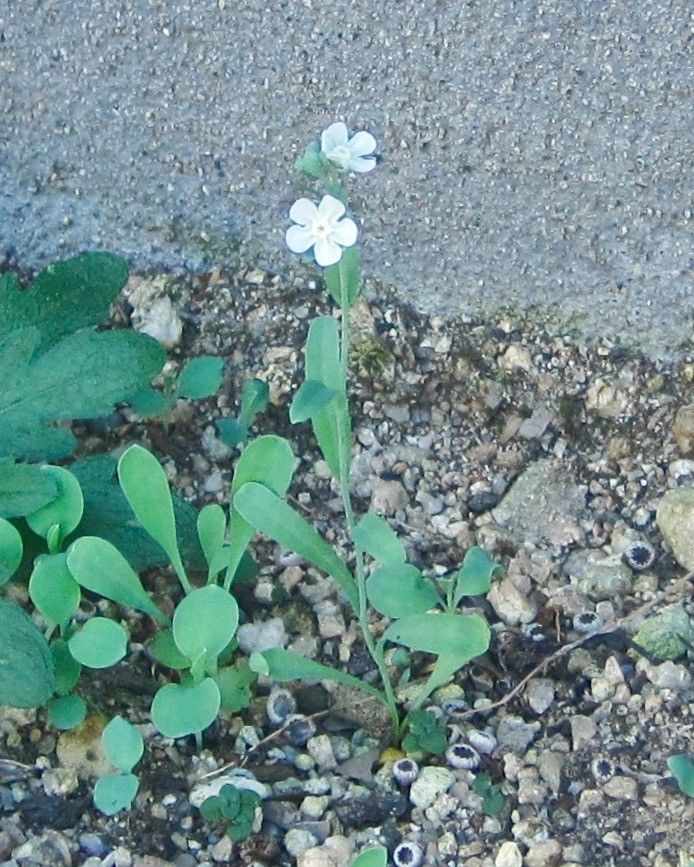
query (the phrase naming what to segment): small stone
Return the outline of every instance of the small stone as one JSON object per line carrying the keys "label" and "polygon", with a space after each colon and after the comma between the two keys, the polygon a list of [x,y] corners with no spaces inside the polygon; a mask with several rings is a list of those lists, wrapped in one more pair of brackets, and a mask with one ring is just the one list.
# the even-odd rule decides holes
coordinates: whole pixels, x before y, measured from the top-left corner
{"label": "small stone", "polygon": [[666,492],[658,506],[656,516],[657,525],[665,540],[672,550],[674,557],[682,567],[688,570],[694,570],[694,487],[683,487]]}
{"label": "small stone", "polygon": [[307,819],[316,820],[322,818],[330,803],[330,796],[317,796],[311,795],[304,798],[300,808],[302,813]]}
{"label": "small stone", "polygon": [[689,404],[679,408],[673,426],[673,434],[679,450],[682,455],[687,456],[694,453],[694,404]]}
{"label": "small stone", "polygon": [[602,418],[616,418],[622,414],[628,405],[628,398],[624,391],[598,378],[588,389],[585,400],[587,409],[594,411]]}
{"label": "small stone", "polygon": [[548,678],[532,678],[527,685],[526,692],[528,703],[534,712],[541,715],[547,711],[554,701],[554,683],[552,679]]}
{"label": "small stone", "polygon": [[362,797],[354,797],[335,804],[333,808],[341,823],[347,827],[357,828],[378,826],[389,820],[397,820],[410,810],[408,799],[401,793],[389,791],[385,789],[378,789]]}
{"label": "small stone", "polygon": [[626,563],[631,569],[638,572],[646,570],[653,564],[655,557],[655,551],[652,545],[646,541],[642,540],[636,540],[629,543],[625,548],[623,552],[623,556]]}
{"label": "small stone", "polygon": [[560,790],[563,761],[561,754],[552,750],[543,750],[540,755],[538,761],[538,769],[542,778],[550,787],[555,794]]}
{"label": "small stone", "polygon": [[598,552],[577,551],[570,555],[564,566],[564,572],[568,574],[572,585],[576,586],[578,590],[595,600],[613,599],[614,597],[628,593],[631,588],[632,576],[631,570],[621,561],[621,557],[615,556],[607,557]]}
{"label": "small stone", "polygon": [[151,336],[169,349],[175,347],[181,339],[183,328],[182,321],[170,298],[166,295],[152,300],[150,307],[133,310],[132,321],[135,329]]}
{"label": "small stone", "polygon": [[421,769],[419,775],[410,788],[409,799],[414,806],[423,810],[432,805],[438,796],[444,792],[455,782],[456,778],[452,772],[445,768],[433,766],[428,766]]}
{"label": "small stone", "polygon": [[681,602],[664,607],[657,613],[646,619],[634,637],[634,642],[644,649],[645,653],[650,657],[661,660],[675,660],[684,655],[687,647],[681,638],[690,643],[694,643],[694,628]]}
{"label": "small stone", "polygon": [[537,614],[537,608],[515,585],[510,578],[507,576],[493,583],[487,597],[495,612],[504,622],[510,625],[515,625],[532,622]]}
{"label": "small stone", "polygon": [[383,515],[393,515],[397,511],[406,508],[409,504],[409,497],[402,483],[396,480],[386,480],[378,478],[374,481],[371,502],[371,509],[377,513]]}
{"label": "small stone", "polygon": [[561,863],[562,859],[562,845],[556,840],[551,839],[543,842],[534,843],[529,849],[525,858],[525,864],[528,867],[555,867]]}
{"label": "small stone", "polygon": [[670,660],[656,666],[648,666],[645,673],[649,680],[656,686],[661,689],[667,689],[677,692],[684,692],[690,686],[692,678],[690,673],[684,665],[677,664]]}
{"label": "small stone", "polygon": [[528,349],[518,344],[510,344],[503,355],[498,361],[498,366],[505,370],[511,371],[515,369],[530,370],[532,366],[532,360]]}
{"label": "small stone", "polygon": [[249,656],[255,652],[261,652],[276,648],[283,648],[288,640],[283,620],[279,618],[272,618],[266,621],[254,623],[245,623],[238,627],[236,636],[240,649]]}
{"label": "small stone", "polygon": [[337,767],[337,762],[330,739],[328,735],[322,734],[310,738],[307,743],[307,750],[314,760],[320,771],[332,770]]}
{"label": "small stone", "polygon": [[234,843],[228,835],[224,834],[216,844],[210,848],[210,854],[214,862],[224,864],[229,863],[233,854]]}
{"label": "small stone", "polygon": [[297,867],[343,867],[351,862],[353,850],[351,842],[345,837],[341,835],[336,835],[327,838],[321,846],[307,850],[297,858]]}
{"label": "small stone", "polygon": [[522,867],[523,859],[521,852],[516,843],[511,841],[504,841],[501,845],[494,862],[495,867]]}
{"label": "small stone", "polygon": [[342,636],[346,630],[346,626],[343,614],[339,606],[329,598],[315,604],[315,609],[318,625],[319,633],[322,638],[334,638]]}
{"label": "small stone", "polygon": [[317,838],[307,830],[299,828],[291,828],[284,836],[283,842],[286,850],[292,857],[297,858],[308,850],[316,846],[318,842]]}
{"label": "small stone", "polygon": [[622,775],[615,776],[606,782],[603,787],[603,792],[610,797],[617,800],[626,800],[633,801],[637,799],[637,783],[633,778]]}
{"label": "small stone", "polygon": [[518,431],[518,435],[525,439],[539,439],[544,433],[547,428],[552,422],[554,418],[554,412],[550,409],[544,406],[534,407],[531,416],[523,421]]}
{"label": "small stone", "polygon": [[221,463],[227,460],[232,452],[231,448],[216,436],[214,427],[208,425],[203,433],[201,440],[201,445],[203,453],[212,461],[216,463]]}
{"label": "small stone", "polygon": [[575,715],[570,718],[570,724],[573,747],[574,750],[578,750],[585,744],[589,744],[596,735],[597,729],[595,722],[589,717],[582,715]]}
{"label": "small stone", "polygon": [[519,753],[525,751],[537,735],[541,728],[541,724],[537,722],[526,723],[521,717],[510,715],[503,718],[499,724],[496,733],[498,741],[500,747],[507,747]]}

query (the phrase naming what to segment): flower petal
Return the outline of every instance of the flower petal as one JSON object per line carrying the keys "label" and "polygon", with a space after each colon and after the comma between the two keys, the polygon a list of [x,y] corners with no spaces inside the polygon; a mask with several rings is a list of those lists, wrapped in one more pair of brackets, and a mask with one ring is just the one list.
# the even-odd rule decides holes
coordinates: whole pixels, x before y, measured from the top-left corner
{"label": "flower petal", "polygon": [[309,226],[316,218],[318,213],[318,209],[314,203],[307,198],[300,198],[292,205],[289,212],[289,216],[292,221],[302,226]]}
{"label": "flower petal", "polygon": [[286,231],[286,243],[289,249],[295,253],[304,253],[313,245],[315,238],[306,226],[293,225]]}
{"label": "flower petal", "polygon": [[375,150],[377,145],[375,138],[369,133],[365,131],[357,131],[348,142],[349,150],[353,156],[364,156],[372,154]]}
{"label": "flower petal", "polygon": [[338,199],[330,195],[324,195],[318,206],[318,215],[331,223],[336,222],[345,212],[345,205]]}
{"label": "flower petal", "polygon": [[359,173],[365,173],[369,172],[375,168],[377,163],[376,159],[372,157],[365,157],[360,156],[352,158],[349,165],[349,170]]}
{"label": "flower petal", "polygon": [[333,150],[334,148],[348,144],[348,133],[346,125],[342,122],[334,122],[323,131],[321,135],[321,150],[326,154]]}
{"label": "flower petal", "polygon": [[337,243],[344,247],[352,246],[356,242],[358,232],[357,227],[353,220],[346,218],[336,223],[328,239]]}
{"label": "flower petal", "polygon": [[323,267],[327,267],[336,264],[340,259],[342,255],[342,248],[336,243],[329,239],[321,239],[316,242],[314,249],[314,254],[317,264]]}

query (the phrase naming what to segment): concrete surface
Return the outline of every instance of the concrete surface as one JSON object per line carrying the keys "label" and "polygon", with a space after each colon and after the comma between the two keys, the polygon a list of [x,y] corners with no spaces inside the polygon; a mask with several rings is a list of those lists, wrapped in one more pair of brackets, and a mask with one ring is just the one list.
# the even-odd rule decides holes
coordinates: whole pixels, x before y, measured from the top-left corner
{"label": "concrete surface", "polygon": [[97,246],[123,251],[140,267],[200,267],[207,262],[243,259],[286,270],[293,262],[282,243],[287,209],[295,195],[288,171],[300,149],[329,122],[339,118],[375,133],[385,160],[373,174],[355,179],[353,202],[363,221],[364,257],[368,271],[420,307],[448,315],[498,307],[539,305],[591,332],[607,332],[660,354],[691,339],[694,290],[688,273],[692,138],[688,126],[692,69],[687,56],[687,3],[683,0],[380,0],[15,0],[0,0],[0,252],[21,265],[37,265],[57,255]]}

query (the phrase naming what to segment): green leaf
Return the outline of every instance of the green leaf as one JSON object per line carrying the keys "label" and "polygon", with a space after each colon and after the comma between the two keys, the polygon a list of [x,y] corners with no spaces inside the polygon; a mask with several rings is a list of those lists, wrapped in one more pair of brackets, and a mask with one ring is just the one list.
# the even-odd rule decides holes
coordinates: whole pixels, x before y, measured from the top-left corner
{"label": "green leaf", "polygon": [[173,619],[173,636],[178,649],[193,662],[202,654],[209,655],[215,658],[221,653],[234,635],[239,622],[239,608],[232,594],[214,584],[194,590],[184,598],[177,607]]}
{"label": "green leaf", "polygon": [[290,682],[302,680],[317,680],[326,679],[365,691],[382,702],[384,701],[382,693],[365,681],[341,671],[307,658],[293,651],[276,648],[261,652],[252,654],[249,660],[250,667],[255,672],[269,677],[276,682]]}
{"label": "green leaf", "polygon": [[253,535],[253,527],[238,510],[234,503],[234,495],[248,482],[258,482],[280,497],[284,495],[288,489],[294,470],[294,455],[288,442],[283,438],[273,435],[265,435],[257,438],[248,444],[241,454],[235,469],[230,492],[231,510],[231,532],[228,573],[226,587],[230,575],[234,575],[245,551]]}
{"label": "green leaf", "polygon": [[360,270],[358,248],[354,245],[345,249],[339,263],[324,269],[324,277],[327,290],[337,305],[343,307],[353,305],[359,295],[360,281]]}
{"label": "green leaf", "polygon": [[[161,546],[148,535],[136,519],[116,479],[117,462],[110,454],[102,454],[78,460],[69,467],[80,483],[85,499],[85,510],[79,530],[83,535],[98,536],[112,543],[137,572],[153,565],[162,565],[168,563],[168,558]],[[197,511],[189,504],[174,497],[174,511],[182,556],[185,562],[200,570],[206,568],[203,554],[198,541],[196,527]]]}
{"label": "green leaf", "polygon": [[352,862],[351,867],[387,867],[388,853],[387,849],[381,845],[368,849],[359,854]]}
{"label": "green leaf", "polygon": [[24,516],[35,511],[57,497],[58,491],[56,481],[41,471],[40,467],[24,464],[16,464],[9,460],[0,460],[0,517],[9,518]]}
{"label": "green leaf", "polygon": [[57,489],[57,497],[47,504],[26,516],[28,525],[36,534],[46,538],[53,527],[58,526],[59,539],[63,539],[78,527],[83,513],[84,502],[82,493],[79,483],[72,473],[63,467],[48,465],[44,465],[40,469],[55,482]]}
{"label": "green leaf", "polygon": [[104,751],[109,761],[120,771],[125,774],[130,772],[142,757],[144,750],[143,738],[137,728],[120,716],[115,716],[102,731],[101,740]]}
{"label": "green leaf", "polygon": [[245,661],[234,666],[221,669],[213,677],[219,688],[221,697],[221,707],[231,713],[236,713],[249,706],[252,699],[252,693],[250,687],[256,680],[256,676]]}
{"label": "green leaf", "polygon": [[0,587],[7,583],[19,567],[21,563],[23,554],[23,545],[20,533],[13,524],[3,518],[0,518]]}
{"label": "green leaf", "polygon": [[214,795],[205,799],[200,806],[200,812],[205,822],[212,824],[220,821],[224,816],[221,797]]}
{"label": "green leaf", "polygon": [[404,617],[391,625],[384,635],[384,639],[407,646],[412,650],[425,652],[437,655],[454,653],[467,661],[486,652],[489,646],[490,630],[484,618],[475,614],[420,614]]}
{"label": "green leaf", "polygon": [[349,467],[351,455],[351,428],[344,381],[340,360],[340,341],[337,322],[329,316],[315,318],[310,324],[306,345],[305,375],[307,379],[319,382],[326,388],[339,394],[326,406],[315,413],[311,420],[314,433],[324,457],[335,477],[340,478],[341,472]]}
{"label": "green leaf", "polygon": [[408,563],[384,565],[375,570],[366,581],[366,590],[369,601],[376,610],[392,619],[412,615],[421,614],[435,607],[441,601],[433,583],[428,579],[415,567]]}
{"label": "green leaf", "polygon": [[55,727],[61,730],[69,730],[75,728],[83,722],[86,716],[87,709],[86,704],[82,698],[76,695],[71,694],[51,699],[47,704],[46,708],[49,722]]}
{"label": "green leaf", "polygon": [[163,548],[184,585],[188,583],[178,546],[172,497],[166,475],[158,460],[150,452],[138,445],[133,445],[124,452],[118,463],[118,475],[121,487],[136,517],[150,536]]}
{"label": "green leaf", "polygon": [[60,696],[64,696],[71,692],[78,682],[81,674],[81,666],[72,656],[69,650],[67,642],[62,639],[57,639],[52,642],[50,646],[55,674],[55,692]]}
{"label": "green leaf", "polygon": [[319,179],[323,174],[325,165],[321,155],[321,149],[317,142],[313,142],[307,146],[301,157],[298,158],[295,164],[296,170],[305,174],[314,179]]}
{"label": "green leaf", "polygon": [[289,414],[290,421],[294,424],[303,422],[315,416],[320,410],[325,408],[339,394],[335,390],[327,388],[321,383],[314,380],[307,379],[302,384],[295,395],[290,407]]}
{"label": "green leaf", "polygon": [[66,553],[51,555],[42,555],[36,558],[29,584],[29,593],[31,600],[47,621],[63,628],[67,626],[78,609],[81,598],[81,589],[68,568]]}
{"label": "green leaf", "polygon": [[75,438],[67,428],[53,426],[58,421],[106,416],[111,413],[115,404],[127,400],[160,372],[165,356],[163,348],[147,335],[125,330],[99,332],[81,331],[66,337],[41,354],[36,353],[40,338],[39,330],[29,328],[12,333],[0,341],[0,457],[59,459],[68,455],[74,448]]}
{"label": "green leaf", "polygon": [[136,796],[139,788],[139,780],[137,776],[132,774],[108,774],[99,777],[94,787],[93,798],[95,806],[103,813],[108,816],[112,816],[130,807]]}
{"label": "green leaf", "polygon": [[178,738],[203,731],[214,722],[220,709],[221,699],[219,688],[213,679],[208,677],[198,684],[190,685],[168,684],[160,688],[154,698],[151,709],[152,722],[165,737]]}
{"label": "green leaf", "polygon": [[81,664],[91,668],[99,669],[109,667],[119,662],[126,655],[128,635],[126,631],[121,625],[110,619],[96,616],[90,619],[69,639],[68,644],[71,655]]}
{"label": "green leaf", "polygon": [[668,768],[675,778],[681,791],[690,798],[694,798],[694,760],[683,754],[669,757],[667,761]]}
{"label": "green leaf", "polygon": [[373,512],[369,511],[358,522],[353,533],[353,542],[362,550],[369,554],[374,560],[385,565],[406,563],[406,552],[403,544],[385,519]]}
{"label": "green leaf", "polygon": [[248,523],[287,549],[296,553],[317,567],[335,578],[355,611],[359,607],[357,586],[350,572],[329,544],[321,538],[312,526],[279,497],[263,485],[251,482],[244,485],[234,496],[234,506]]}
{"label": "green leaf", "polygon": [[95,536],[82,536],[72,543],[67,554],[67,567],[78,584],[90,591],[122,605],[127,605],[145,613],[161,623],[168,623],[168,618],[154,602],[144,588],[137,574],[122,555],[110,542]]}
{"label": "green leaf", "polygon": [[249,429],[253,423],[257,415],[265,410],[269,401],[269,386],[261,380],[254,378],[246,382],[242,388],[240,400],[239,415],[237,419],[227,418],[219,419],[216,424],[219,437],[228,445],[233,447],[239,444],[247,437]]}
{"label": "green leaf", "polygon": [[46,349],[64,336],[101,323],[107,318],[111,305],[126,284],[128,276],[128,266],[124,259],[108,252],[95,252],[80,255],[52,264],[40,272],[25,290],[21,289],[14,275],[6,274],[0,286],[0,340],[15,329],[34,326],[40,330],[42,345]]}
{"label": "green leaf", "polygon": [[203,552],[208,565],[208,576],[211,580],[222,568],[213,573],[209,568],[213,563],[214,558],[218,555],[224,544],[226,528],[226,516],[223,508],[217,504],[208,504],[199,512],[197,520],[197,527],[198,535]]}
{"label": "green leaf", "polygon": [[179,651],[174,640],[172,629],[166,629],[156,633],[149,645],[155,658],[160,664],[175,670],[187,669],[190,665],[190,659]]}
{"label": "green leaf", "polygon": [[407,734],[402,743],[403,749],[410,754],[422,753],[437,754],[443,753],[448,745],[448,734],[445,720],[436,717],[428,711],[423,709],[418,709],[409,714],[407,718]]}
{"label": "green leaf", "polygon": [[225,363],[221,357],[204,355],[188,360],[184,366],[178,378],[178,389],[181,396],[190,399],[205,399],[215,394],[220,388],[224,372]]}
{"label": "green leaf", "polygon": [[55,680],[52,655],[46,639],[33,622],[19,606],[14,603],[0,599],[0,633],[2,640],[0,647],[0,704],[20,708],[31,708],[45,704],[50,698],[54,690]]}
{"label": "green leaf", "polygon": [[490,588],[492,579],[503,573],[503,569],[500,565],[493,562],[485,550],[480,547],[473,547],[466,552],[461,568],[457,571],[454,600],[454,607],[457,607],[463,597],[486,594]]}
{"label": "green leaf", "polygon": [[154,388],[149,387],[139,391],[130,398],[129,403],[131,408],[137,413],[145,418],[149,418],[162,415],[170,411],[173,407],[174,401],[166,396],[161,392]]}

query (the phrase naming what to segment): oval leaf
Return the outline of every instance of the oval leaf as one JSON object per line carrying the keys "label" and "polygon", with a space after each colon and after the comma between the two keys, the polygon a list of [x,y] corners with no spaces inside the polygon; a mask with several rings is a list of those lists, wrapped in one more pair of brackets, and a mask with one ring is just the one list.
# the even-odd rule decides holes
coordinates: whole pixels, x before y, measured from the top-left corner
{"label": "oval leaf", "polygon": [[157,633],[149,643],[149,645],[155,658],[160,664],[175,670],[180,670],[188,668],[191,662],[188,657],[181,653],[176,644],[173,637],[173,633],[171,629],[166,629]]}
{"label": "oval leaf", "polygon": [[114,815],[121,811],[130,807],[136,796],[139,786],[138,777],[132,774],[109,774],[100,777],[95,784],[93,795],[94,804],[101,812],[108,816]]}
{"label": "oval leaf", "polygon": [[79,584],[75,580],[68,567],[66,554],[42,555],[36,558],[29,584],[29,596],[36,607],[48,621],[63,627],[67,625],[79,607],[81,596]]}
{"label": "oval leaf", "polygon": [[0,599],[0,635],[2,639],[0,646],[0,704],[20,708],[33,708],[44,704],[51,698],[55,685],[55,678],[51,651],[43,634],[21,608],[14,603]]}
{"label": "oval leaf", "polygon": [[386,867],[387,863],[388,855],[387,849],[382,846],[378,846],[366,850],[356,857],[352,862],[351,867]]}
{"label": "oval leaf", "polygon": [[0,518],[0,587],[8,582],[21,563],[23,552],[23,546],[21,537],[19,532],[13,524],[3,518]]}
{"label": "oval leaf", "polygon": [[375,560],[383,564],[406,563],[406,552],[403,544],[397,535],[384,518],[369,510],[359,521],[354,529],[353,538],[356,545],[371,556]]}
{"label": "oval leaf", "polygon": [[58,492],[56,483],[35,465],[17,464],[10,460],[0,459],[0,516],[4,518],[20,517],[35,511],[56,498]]}
{"label": "oval leaf", "polygon": [[480,547],[473,547],[466,552],[463,562],[456,576],[455,604],[456,608],[464,596],[483,595],[489,591],[492,579],[503,572],[503,568],[492,560],[484,549]]}
{"label": "oval leaf", "polygon": [[81,666],[72,656],[70,652],[66,641],[62,639],[57,639],[51,643],[50,648],[53,660],[55,675],[55,692],[60,696],[67,695],[75,687],[79,680],[81,672]]}
{"label": "oval leaf", "polygon": [[238,604],[232,595],[217,585],[210,585],[195,590],[184,598],[177,607],[173,619],[173,636],[178,649],[191,660],[197,660],[201,654],[216,656],[225,648],[235,633],[239,618]]}
{"label": "oval leaf", "polygon": [[103,539],[93,536],[86,536],[78,539],[71,545],[67,555],[67,565],[74,578],[82,587],[117,603],[129,606],[142,611],[161,623],[168,623],[168,619],[153,601],[142,585],[138,576],[120,552],[110,543]]}
{"label": "oval leaf", "polygon": [[433,583],[428,579],[415,567],[409,564],[385,565],[374,571],[366,581],[367,596],[372,606],[380,613],[393,619],[415,614],[421,614],[433,608],[439,603],[440,599]]}
{"label": "oval leaf", "polygon": [[234,497],[235,508],[248,523],[289,550],[295,552],[311,563],[334,577],[342,589],[354,610],[358,610],[358,591],[353,576],[329,544],[321,538],[314,528],[277,495],[263,485],[251,482],[243,486]]}
{"label": "oval leaf", "polygon": [[298,390],[290,406],[289,415],[290,421],[294,424],[306,421],[314,416],[334,399],[338,393],[336,390],[328,388],[320,382],[306,379]]}
{"label": "oval leaf", "polygon": [[675,778],[681,791],[691,798],[694,798],[694,760],[686,755],[683,754],[670,757],[667,761],[668,768]]}
{"label": "oval leaf", "polygon": [[118,463],[118,476],[122,490],[133,512],[148,534],[164,549],[180,578],[185,574],[178,547],[173,503],[167,477],[160,463],[150,452],[138,445],[132,445],[121,457]]}
{"label": "oval leaf", "polygon": [[475,614],[435,614],[419,614],[405,617],[393,623],[385,632],[384,638],[395,643],[402,644],[413,650],[439,655],[454,655],[461,660],[461,664],[486,652],[490,641],[490,629],[484,618]]}
{"label": "oval leaf", "polygon": [[82,698],[73,694],[51,699],[46,706],[49,722],[58,729],[65,730],[73,729],[82,723],[86,716],[86,704]]}
{"label": "oval leaf", "polygon": [[197,517],[197,526],[198,536],[209,569],[224,545],[226,526],[226,516],[223,508],[218,504],[208,504],[200,511]]}
{"label": "oval leaf", "polygon": [[142,736],[137,728],[120,716],[115,716],[107,725],[102,732],[101,741],[106,755],[110,762],[124,774],[130,772],[143,755],[144,747]]}
{"label": "oval leaf", "polygon": [[205,355],[188,360],[179,375],[178,384],[179,393],[182,397],[190,399],[204,399],[216,394],[221,384],[224,371],[224,360],[220,357]]}
{"label": "oval leaf", "polygon": [[220,689],[212,678],[207,678],[198,684],[186,686],[178,684],[169,684],[160,688],[154,698],[151,709],[152,722],[165,737],[177,738],[200,732],[213,723],[217,716],[221,705]]}
{"label": "oval leaf", "polygon": [[81,664],[91,668],[99,669],[109,667],[119,662],[126,655],[128,636],[126,630],[119,624],[112,620],[102,617],[92,617],[68,640],[68,646],[71,654]]}
{"label": "oval leaf", "polygon": [[47,475],[56,483],[58,494],[56,498],[36,511],[26,516],[27,522],[32,530],[39,535],[46,538],[52,527],[58,525],[60,539],[66,538],[78,525],[83,514],[84,502],[82,492],[78,481],[67,469],[57,466],[47,465],[40,468]]}

